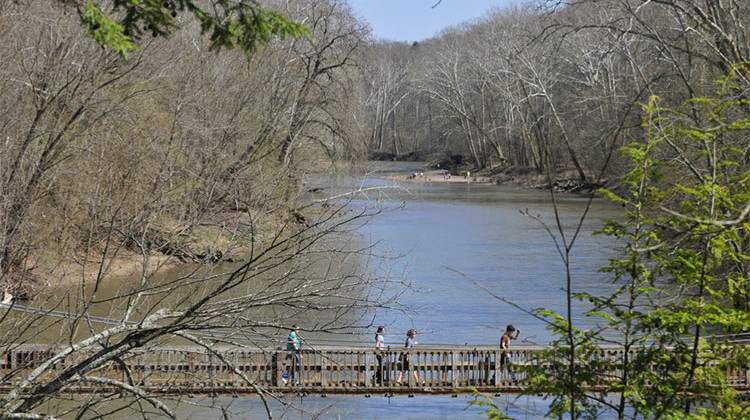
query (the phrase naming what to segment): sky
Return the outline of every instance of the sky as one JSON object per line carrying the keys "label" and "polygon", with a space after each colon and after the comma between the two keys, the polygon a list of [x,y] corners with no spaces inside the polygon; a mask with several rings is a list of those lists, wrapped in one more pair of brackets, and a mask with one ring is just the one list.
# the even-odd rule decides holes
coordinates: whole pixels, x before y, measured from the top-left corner
{"label": "sky", "polygon": [[510,4],[517,4],[512,0],[441,0],[437,6],[432,8],[439,0],[348,0],[356,15],[370,23],[375,38],[409,42],[420,41],[435,36],[444,28],[485,16],[487,11],[499,7],[504,7]]}

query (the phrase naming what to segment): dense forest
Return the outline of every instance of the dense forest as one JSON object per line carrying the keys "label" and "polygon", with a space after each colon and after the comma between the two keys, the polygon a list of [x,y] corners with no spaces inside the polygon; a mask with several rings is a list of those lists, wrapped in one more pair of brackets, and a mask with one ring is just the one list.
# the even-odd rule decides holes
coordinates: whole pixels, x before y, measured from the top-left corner
{"label": "dense forest", "polygon": [[380,43],[374,44],[366,87],[369,130],[368,149],[377,156],[384,154],[398,157],[414,155],[434,161],[448,160],[452,154],[476,168],[528,167],[544,173],[549,165],[553,173],[570,168],[582,179],[622,174],[621,163],[610,158],[612,148],[642,135],[639,103],[646,103],[651,95],[658,95],[665,106],[677,106],[685,100],[712,91],[714,81],[736,64],[748,59],[747,6],[737,2],[724,3],[670,0],[657,2],[599,1],[550,2],[497,10],[476,21],[446,30],[437,37],[418,43]]}
{"label": "dense forest", "polygon": [[[368,208],[352,214],[342,201],[303,201],[308,174],[336,172],[372,158],[421,160],[448,169],[469,168],[512,177],[527,173],[617,187],[601,193],[623,205],[626,221],[609,224],[604,231],[622,241],[625,256],[605,269],[624,284],[615,297],[574,296],[568,283],[568,298],[588,299],[623,334],[625,347],[657,341],[682,349],[675,359],[655,351],[644,360],[674,374],[659,392],[644,392],[652,376],[627,377],[606,390],[624,395],[622,404],[593,401],[578,387],[579,377],[597,374],[575,363],[599,338],[577,330],[562,316],[551,323],[562,339],[558,347],[568,375],[537,380],[537,390],[556,396],[555,414],[583,418],[594,405],[608,405],[622,418],[632,406],[647,417],[669,417],[711,404],[725,410],[722,415],[748,414],[725,388],[718,389],[704,358],[704,332],[733,334],[748,330],[748,165],[750,6],[743,1],[687,0],[584,0],[531,3],[500,9],[415,44],[374,40],[368,27],[343,0],[217,1],[88,2],[60,0],[0,1],[0,78],[3,112],[0,163],[0,282],[2,290],[19,298],[37,298],[41,306],[70,308],[75,318],[61,328],[61,342],[71,344],[61,359],[94,345],[102,348],[95,358],[69,356],[70,370],[53,381],[41,370],[0,401],[0,415],[21,418],[61,394],[66,385],[137,348],[177,337],[205,345],[195,331],[227,329],[257,333],[324,306],[343,320],[355,309],[392,304],[385,278],[349,270],[348,258],[368,251],[323,240],[347,230],[353,221],[380,211]],[[140,259],[140,282],[104,301],[113,303],[109,314],[123,323],[106,329],[79,324],[97,300],[100,283],[116,270],[118,260]],[[175,281],[152,280],[158,256],[183,262],[242,262],[227,278],[197,270]],[[34,340],[38,318],[1,319],[21,326],[1,344]],[[246,315],[260,307],[294,308],[271,320]],[[166,310],[150,299],[159,295],[186,296]],[[673,302],[645,318],[640,311],[645,301]],[[44,290],[62,282],[75,285],[65,297]],[[653,286],[666,283],[675,295],[655,297]],[[310,274],[322,261],[329,268],[321,279]],[[332,331],[335,319],[308,327]],[[249,287],[245,300],[227,296]],[[726,360],[742,364],[746,350]],[[85,414],[93,401],[70,409]],[[91,337],[78,342],[83,327]]]}
{"label": "dense forest", "polygon": [[[85,35],[75,14],[59,2],[6,2],[3,30],[4,152],[2,159],[2,232],[0,264],[4,277],[23,276],[30,262],[54,260],[50,252],[96,249],[115,231],[122,241],[149,224],[148,247],[194,260],[220,249],[191,249],[189,235],[197,225],[223,212],[264,207],[269,200],[290,208],[307,172],[325,170],[334,162],[357,162],[367,158],[424,160],[454,169],[461,165],[494,171],[535,172],[553,177],[573,175],[581,181],[613,180],[626,169],[616,148],[643,136],[641,106],[656,94],[664,107],[678,107],[686,100],[712,91],[715,80],[749,57],[745,28],[748,12],[743,4],[693,6],[691,2],[672,0],[659,3],[582,1],[565,4],[536,4],[497,10],[480,19],[447,30],[432,39],[413,44],[373,41],[367,27],[343,1],[285,3],[279,10],[310,29],[304,37],[269,38],[270,44],[252,51],[251,60],[241,49],[218,51],[193,22],[188,21],[168,39],[146,33],[138,50],[127,57]],[[666,150],[678,158],[685,150]],[[746,141],[736,145],[746,151]]]}
{"label": "dense forest", "polygon": [[5,282],[28,273],[32,265],[52,266],[59,255],[71,252],[102,254],[107,243],[118,243],[134,249],[134,237],[151,249],[190,260],[221,250],[218,243],[194,250],[189,249],[200,223],[216,227],[249,223],[234,217],[241,214],[262,217],[293,206],[305,172],[324,169],[335,160],[357,160],[366,155],[363,145],[353,140],[361,137],[354,110],[359,106],[356,85],[359,70],[355,65],[365,51],[367,31],[343,3],[304,1],[285,11],[292,19],[305,20],[310,34],[302,38],[287,37],[254,52],[251,61],[241,49],[218,51],[190,20],[169,39],[148,36],[128,58],[85,35],[76,15],[61,2],[4,2],[2,33],[2,68],[4,152],[0,158],[2,177],[2,224],[0,264]]}

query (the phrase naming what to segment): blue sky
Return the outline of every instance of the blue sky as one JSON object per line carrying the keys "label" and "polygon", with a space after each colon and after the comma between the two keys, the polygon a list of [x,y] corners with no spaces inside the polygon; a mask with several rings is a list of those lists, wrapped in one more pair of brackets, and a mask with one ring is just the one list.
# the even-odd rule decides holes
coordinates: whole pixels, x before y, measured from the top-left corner
{"label": "blue sky", "polygon": [[442,0],[438,7],[432,8],[439,0],[348,0],[357,15],[367,21],[371,27],[376,38],[410,42],[423,40],[436,35],[444,28],[466,21],[473,20],[484,16],[488,10],[517,3],[512,0]]}

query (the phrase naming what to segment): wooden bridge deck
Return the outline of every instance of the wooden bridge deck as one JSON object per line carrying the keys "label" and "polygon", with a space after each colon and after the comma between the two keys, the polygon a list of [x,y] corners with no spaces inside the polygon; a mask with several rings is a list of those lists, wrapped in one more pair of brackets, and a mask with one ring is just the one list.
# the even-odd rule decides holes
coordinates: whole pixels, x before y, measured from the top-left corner
{"label": "wooden bridge deck", "polygon": [[[516,393],[523,390],[525,378],[522,371],[516,372],[518,381],[514,381],[507,367],[501,364],[501,351],[496,347],[485,346],[473,347],[461,346],[452,348],[422,347],[408,351],[411,358],[410,371],[404,373],[402,386],[394,383],[400,369],[401,348],[383,352],[383,385],[375,382],[375,373],[378,366],[374,349],[357,348],[324,348],[299,351],[299,366],[292,364],[288,352],[281,350],[250,350],[238,348],[225,348],[214,354],[197,347],[163,347],[144,350],[131,355],[121,363],[111,363],[97,372],[97,376],[138,385],[151,392],[166,394],[255,394],[259,391],[248,382],[268,392],[280,392],[293,391],[326,394],[355,394],[388,393],[433,394],[467,392],[467,388],[474,387],[483,392]],[[0,351],[0,392],[6,392],[14,387],[34,368],[52,356],[56,349],[48,346],[23,345]],[[541,347],[514,347],[511,352],[513,366],[545,363],[540,357]],[[727,372],[728,385],[744,391],[750,388],[750,368]],[[92,392],[108,392],[116,390],[89,383],[79,383],[69,391]],[[623,356],[622,348],[604,350],[600,356],[620,361]],[[72,357],[51,369],[50,378],[75,363]],[[286,382],[283,373],[291,368],[289,378]],[[411,370],[417,371],[419,382],[414,380]],[[616,378],[621,373],[615,370],[609,373]]]}

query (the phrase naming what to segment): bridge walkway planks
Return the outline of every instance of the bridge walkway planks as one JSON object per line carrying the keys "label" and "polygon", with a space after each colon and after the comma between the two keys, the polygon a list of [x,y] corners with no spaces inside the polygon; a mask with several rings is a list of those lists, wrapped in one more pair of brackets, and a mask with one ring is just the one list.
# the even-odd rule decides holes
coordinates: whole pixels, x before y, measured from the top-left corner
{"label": "bridge walkway planks", "polygon": [[[511,352],[512,367],[503,366],[500,348],[490,346],[420,347],[416,349],[391,348],[381,354],[383,383],[377,383],[375,374],[379,367],[374,349],[352,348],[320,348],[300,351],[298,361],[288,351],[273,349],[219,348],[214,354],[200,347],[175,346],[143,349],[135,352],[120,363],[108,363],[94,375],[137,385],[143,389],[158,394],[210,394],[247,395],[259,392],[248,381],[267,392],[278,393],[288,392],[330,394],[447,394],[466,393],[471,386],[488,393],[519,393],[525,389],[525,374],[520,367],[534,364],[538,365],[552,366],[542,356],[543,347],[514,347]],[[0,392],[6,392],[14,387],[32,370],[54,355],[58,348],[48,346],[24,344],[0,351]],[[739,390],[750,390],[750,368],[727,371],[727,385]],[[114,392],[114,388],[82,382],[67,389],[73,392]],[[87,355],[81,354],[72,356],[51,368],[47,375],[50,379]],[[603,349],[599,356],[615,362],[624,358],[623,350],[618,348]],[[403,355],[409,353],[409,371],[403,374],[403,385],[396,384],[395,380],[403,366]],[[614,368],[608,375],[619,378],[621,372]],[[411,370],[418,372],[419,381],[414,380]],[[511,369],[516,369],[517,381],[513,379]]]}

